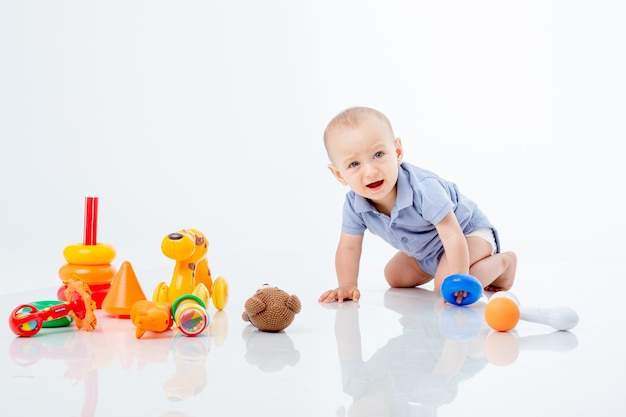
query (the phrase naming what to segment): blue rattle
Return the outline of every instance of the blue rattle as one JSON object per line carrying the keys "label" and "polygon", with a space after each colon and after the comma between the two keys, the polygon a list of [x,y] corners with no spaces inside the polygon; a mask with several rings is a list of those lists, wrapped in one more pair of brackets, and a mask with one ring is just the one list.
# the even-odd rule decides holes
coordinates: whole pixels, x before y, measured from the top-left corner
{"label": "blue rattle", "polygon": [[[466,305],[475,303],[482,295],[483,291],[482,285],[478,279],[471,275],[465,274],[454,274],[447,277],[443,282],[441,286],[441,295],[448,303],[456,305]],[[457,302],[457,298],[455,294],[460,291],[468,293],[460,302]]]}

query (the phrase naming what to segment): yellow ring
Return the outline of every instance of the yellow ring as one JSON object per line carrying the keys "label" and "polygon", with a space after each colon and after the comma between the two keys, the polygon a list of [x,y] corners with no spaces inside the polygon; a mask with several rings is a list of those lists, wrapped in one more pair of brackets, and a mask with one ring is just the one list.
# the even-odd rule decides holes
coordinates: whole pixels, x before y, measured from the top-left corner
{"label": "yellow ring", "polygon": [[59,278],[64,282],[77,275],[81,281],[89,285],[106,284],[111,283],[118,269],[113,264],[95,265],[80,265],[68,263],[61,266],[58,271]]}
{"label": "yellow ring", "polygon": [[71,264],[84,265],[99,265],[108,264],[112,262],[116,255],[116,252],[113,246],[105,243],[98,243],[100,244],[93,245],[73,244],[66,246],[63,252],[63,255],[66,261]]}

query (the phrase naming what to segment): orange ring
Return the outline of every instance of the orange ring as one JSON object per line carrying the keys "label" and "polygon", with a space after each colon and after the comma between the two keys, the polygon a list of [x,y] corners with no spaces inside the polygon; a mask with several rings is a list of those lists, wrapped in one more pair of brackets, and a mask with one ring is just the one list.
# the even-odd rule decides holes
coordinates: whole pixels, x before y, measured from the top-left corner
{"label": "orange ring", "polygon": [[58,271],[58,276],[64,283],[69,279],[74,277],[75,275],[79,277],[81,281],[89,285],[106,284],[111,283],[117,271],[116,267],[112,264],[96,265],[80,265],[67,263],[61,266]]}
{"label": "orange ring", "polygon": [[65,247],[63,254],[64,258],[69,264],[84,265],[99,265],[108,264],[112,262],[116,255],[116,251],[113,246],[105,243],[101,243],[94,245],[72,244]]}

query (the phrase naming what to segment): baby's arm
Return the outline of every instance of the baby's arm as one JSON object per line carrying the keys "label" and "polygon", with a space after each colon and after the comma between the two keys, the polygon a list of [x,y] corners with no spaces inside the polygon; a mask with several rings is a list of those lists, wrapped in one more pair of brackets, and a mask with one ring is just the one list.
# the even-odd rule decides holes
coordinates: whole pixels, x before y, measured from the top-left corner
{"label": "baby's arm", "polygon": [[469,274],[470,261],[469,252],[466,239],[454,212],[450,211],[436,226],[437,231],[443,245],[447,262],[444,265],[440,264],[435,277],[435,287],[438,292],[443,279],[453,274]]}
{"label": "baby's arm", "polygon": [[358,289],[358,277],[360,260],[362,248],[363,235],[355,235],[342,232],[336,252],[335,260],[335,264],[338,282],[338,288],[326,291],[319,299],[320,302],[328,302],[349,300],[358,301],[360,297],[360,293]]}

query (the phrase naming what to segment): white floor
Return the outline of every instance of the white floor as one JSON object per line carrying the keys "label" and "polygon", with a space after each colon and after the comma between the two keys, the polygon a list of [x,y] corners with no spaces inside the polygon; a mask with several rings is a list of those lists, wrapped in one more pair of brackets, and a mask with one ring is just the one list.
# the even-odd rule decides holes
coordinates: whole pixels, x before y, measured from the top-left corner
{"label": "white floor", "polygon": [[[201,337],[185,337],[176,330],[136,339],[132,322],[98,311],[98,327],[91,333],[70,328],[42,329],[34,338],[16,337],[7,326],[0,327],[0,360],[3,414],[14,416],[52,415],[75,416],[247,416],[501,416],[556,415],[563,416],[622,415],[623,376],[626,372],[623,337],[623,321],[617,307],[626,288],[618,265],[601,270],[586,264],[546,265],[522,265],[514,292],[526,306],[569,306],[579,313],[580,323],[569,332],[559,332],[546,325],[521,321],[512,333],[494,333],[485,325],[482,313],[486,297],[471,307],[446,307],[430,289],[385,289],[382,279],[374,275],[362,285],[363,297],[359,303],[320,305],[315,300],[324,287],[295,282],[287,291],[300,297],[304,307],[291,326],[280,334],[262,333],[241,321],[242,305],[250,294],[232,287],[229,302],[223,313],[210,308],[211,326]],[[22,303],[54,298],[55,286],[35,291],[1,296],[0,311],[7,318],[13,308]]]}

